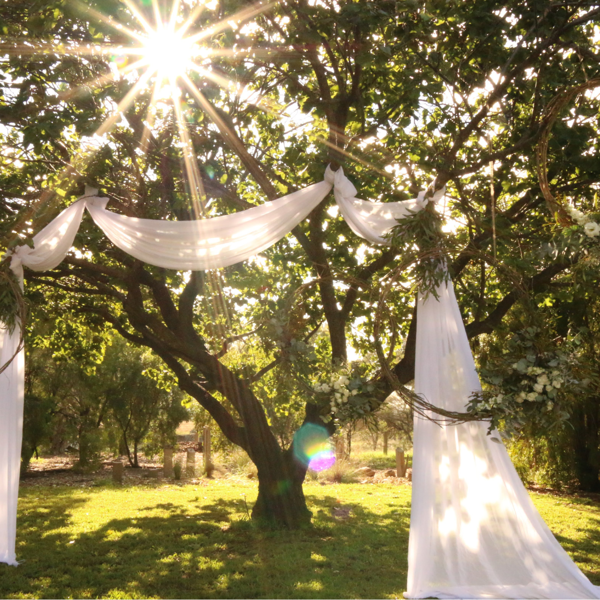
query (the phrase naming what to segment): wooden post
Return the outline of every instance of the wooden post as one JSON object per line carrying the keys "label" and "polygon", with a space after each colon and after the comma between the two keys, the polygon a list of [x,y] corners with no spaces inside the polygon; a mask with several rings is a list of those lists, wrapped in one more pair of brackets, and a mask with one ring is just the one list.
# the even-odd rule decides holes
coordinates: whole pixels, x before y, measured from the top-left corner
{"label": "wooden post", "polygon": [[400,448],[396,448],[396,463],[397,477],[404,477],[406,474],[406,468],[404,450]]}
{"label": "wooden post", "polygon": [[189,478],[195,478],[195,450],[192,448],[188,448],[186,455],[186,476]]}
{"label": "wooden post", "polygon": [[209,477],[211,476],[214,469],[211,458],[211,440],[210,427],[205,425],[204,429],[203,448],[204,466],[204,470],[205,474]]}
{"label": "wooden post", "polygon": [[387,455],[388,453],[388,444],[389,432],[387,431],[386,430],[383,434],[383,451],[384,455]]}
{"label": "wooden post", "polygon": [[112,476],[113,482],[118,483],[122,483],[123,478],[124,466],[121,461],[112,461]]}
{"label": "wooden post", "polygon": [[338,436],[336,440],[335,446],[336,452],[336,460],[340,461],[344,459],[345,457],[344,439],[342,436]]}
{"label": "wooden post", "polygon": [[174,472],[173,469],[173,447],[164,447],[164,476],[168,478],[173,477]]}

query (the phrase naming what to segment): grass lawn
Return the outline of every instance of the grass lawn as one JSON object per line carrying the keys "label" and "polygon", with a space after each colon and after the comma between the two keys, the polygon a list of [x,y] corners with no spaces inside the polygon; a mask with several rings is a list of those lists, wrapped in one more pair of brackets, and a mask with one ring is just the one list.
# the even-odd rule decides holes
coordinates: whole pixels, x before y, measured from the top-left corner
{"label": "grass lawn", "polygon": [[[256,496],[256,483],[247,481],[216,480],[195,485],[145,485],[116,488],[109,484],[88,488],[66,487],[35,487],[21,489],[17,554],[22,563],[18,568],[0,565],[0,598],[60,597],[153,598],[368,598],[401,597],[406,582],[410,495],[409,486],[382,484],[305,485],[310,507],[314,514],[314,528],[300,532],[258,532],[248,521],[248,511]],[[600,505],[586,499],[533,494],[534,502],[567,551],[593,583],[600,584]],[[344,518],[346,508],[352,508],[349,517]]]}

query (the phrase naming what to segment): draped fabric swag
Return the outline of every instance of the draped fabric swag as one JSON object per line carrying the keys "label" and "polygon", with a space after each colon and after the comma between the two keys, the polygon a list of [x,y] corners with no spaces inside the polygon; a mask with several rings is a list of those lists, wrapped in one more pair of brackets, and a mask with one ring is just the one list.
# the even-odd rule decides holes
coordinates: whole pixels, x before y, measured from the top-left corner
{"label": "draped fabric swag", "polygon": [[[600,590],[587,580],[553,536],[534,507],[502,444],[486,435],[486,424],[471,423],[441,427],[427,420],[415,418],[412,503],[407,598],[600,598]],[[235,214],[198,221],[176,222],[129,218],[106,210],[107,198],[89,197],[74,203],[34,237],[34,249],[21,245],[11,254],[11,267],[22,282],[23,266],[40,271],[56,267],[71,248],[86,207],[95,222],[116,246],[142,261],[160,267],[182,270],[201,270],[224,267],[246,259],[272,245],[287,234],[317,206],[332,188],[342,216],[356,234],[375,244],[386,244],[385,234],[402,218],[426,205],[423,191],[417,199],[393,203],[377,203],[356,199],[356,190],[340,169],[334,173],[328,167],[324,181],[274,201]],[[418,302],[415,390],[431,403],[455,411],[463,411],[471,393],[481,388],[451,282],[440,287],[438,301],[432,296]],[[16,565],[15,545],[18,484],[23,408],[23,351],[0,376],[0,505],[0,562]],[[1,337],[1,364],[7,363],[18,347],[19,330],[11,334],[4,328]],[[443,189],[432,196],[434,202],[444,194]]]}

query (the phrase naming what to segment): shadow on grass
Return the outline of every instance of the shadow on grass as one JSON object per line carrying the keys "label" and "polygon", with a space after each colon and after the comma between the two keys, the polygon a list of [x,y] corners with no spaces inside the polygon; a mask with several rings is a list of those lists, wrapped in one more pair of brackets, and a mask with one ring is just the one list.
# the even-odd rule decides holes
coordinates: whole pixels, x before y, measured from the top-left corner
{"label": "shadow on grass", "polygon": [[598,557],[600,556],[600,515],[598,503],[585,498],[570,498],[569,511],[582,514],[585,518],[585,527],[576,527],[577,537],[571,537],[557,533],[554,535],[561,545],[579,565],[582,571],[594,585],[600,585],[600,574]]}
{"label": "shadow on grass", "polygon": [[[336,500],[309,498],[315,514],[314,526],[301,531],[260,531],[246,518],[243,500],[219,500],[213,503],[191,502],[179,506],[165,501],[140,510],[135,518],[115,518],[96,529],[84,532],[71,540],[69,511],[87,500],[65,492],[30,508],[19,522],[19,556],[23,563],[16,569],[0,564],[0,597],[84,597],[191,598],[369,598],[401,595],[406,582],[409,508],[401,507],[395,514],[382,517],[357,504],[343,504],[352,511],[346,520],[337,520],[332,515]],[[167,517],[148,515],[146,510],[166,510]]]}

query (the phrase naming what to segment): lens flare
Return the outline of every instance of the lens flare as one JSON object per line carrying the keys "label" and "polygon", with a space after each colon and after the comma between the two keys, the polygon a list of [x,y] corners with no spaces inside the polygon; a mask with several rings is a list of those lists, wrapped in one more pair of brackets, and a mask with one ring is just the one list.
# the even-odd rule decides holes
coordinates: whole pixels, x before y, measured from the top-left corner
{"label": "lens flare", "polygon": [[127,65],[129,61],[129,57],[127,55],[123,54],[115,54],[110,57],[111,61],[116,67],[116,68],[120,70],[125,68]]}
{"label": "lens flare", "polygon": [[310,469],[316,471],[322,471],[332,467],[335,462],[335,454],[327,431],[325,427],[309,423],[304,425],[295,433],[293,445],[294,453],[296,458]]}

